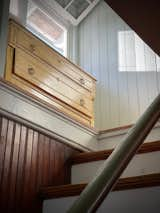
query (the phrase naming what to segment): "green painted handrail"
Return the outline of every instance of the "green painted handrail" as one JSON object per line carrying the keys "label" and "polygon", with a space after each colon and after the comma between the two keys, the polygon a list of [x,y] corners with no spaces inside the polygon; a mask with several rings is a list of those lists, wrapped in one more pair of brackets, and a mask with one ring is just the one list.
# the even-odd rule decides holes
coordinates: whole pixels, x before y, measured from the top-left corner
{"label": "green painted handrail", "polygon": [[115,149],[108,159],[104,163],[93,180],[90,182],[78,198],[67,212],[68,213],[80,213],[95,212],[104,199],[112,189],[114,185],[136,152],[148,134],[156,123],[160,116],[160,95],[158,95],[153,102],[139,119],[123,140]]}

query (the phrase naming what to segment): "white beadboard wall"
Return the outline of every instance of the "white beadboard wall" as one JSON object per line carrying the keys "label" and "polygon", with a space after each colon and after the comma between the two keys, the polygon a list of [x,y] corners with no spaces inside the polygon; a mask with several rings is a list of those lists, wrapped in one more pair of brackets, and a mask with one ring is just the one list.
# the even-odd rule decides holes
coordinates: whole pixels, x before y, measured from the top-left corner
{"label": "white beadboard wall", "polygon": [[95,126],[99,129],[109,129],[134,123],[137,119],[160,91],[160,59],[129,27],[104,1],[101,1],[79,26],[77,34],[79,45],[77,48],[78,53],[77,56],[79,65],[87,71],[95,76],[98,81],[97,84],[97,91],[95,105]]}

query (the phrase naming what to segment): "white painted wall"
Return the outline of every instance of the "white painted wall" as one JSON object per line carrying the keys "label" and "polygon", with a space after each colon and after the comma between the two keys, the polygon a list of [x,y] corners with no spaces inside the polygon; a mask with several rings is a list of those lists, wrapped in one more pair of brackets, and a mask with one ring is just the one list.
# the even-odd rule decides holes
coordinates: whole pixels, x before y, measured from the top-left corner
{"label": "white painted wall", "polygon": [[97,150],[97,134],[89,128],[82,126],[77,122],[73,120],[64,114],[51,107],[48,106],[37,99],[31,97],[27,95],[13,87],[6,84],[0,80],[0,113],[9,117],[15,119],[40,131],[63,142],[83,150]]}
{"label": "white painted wall", "polygon": [[[112,149],[116,147],[119,143],[123,141],[124,137],[126,137],[126,135],[130,128],[126,128],[128,129],[119,130],[112,132],[108,132],[99,134],[97,140],[98,138],[98,150],[103,150]],[[157,124],[151,131],[145,140],[144,143],[158,141],[160,140],[160,125],[158,122]]]}
{"label": "white painted wall", "polygon": [[97,128],[102,129],[107,129],[130,124],[134,123],[137,119],[160,91],[160,58],[144,43],[114,11],[103,1],[101,1],[79,26],[78,32],[79,42],[79,47],[77,50],[79,53],[79,65],[97,78],[97,92],[95,106],[95,123]]}
{"label": "white painted wall", "polygon": [[68,29],[67,36],[67,58],[73,62],[73,63],[78,64],[78,51],[79,53],[78,48],[79,48],[78,41],[78,36],[79,38],[78,31],[78,27],[76,26],[70,25]]}
{"label": "white painted wall", "polygon": [[[139,38],[117,14],[102,0],[100,2],[78,27],[74,27],[70,25],[68,32],[68,56],[73,62],[77,63],[88,72],[94,75],[97,79],[97,92],[95,104],[95,124],[98,129],[107,129],[134,123],[139,116],[146,108],[153,99],[160,91],[160,59],[152,51],[149,47],[142,42]],[[18,5],[22,11],[26,11],[26,6],[27,4]],[[18,0],[11,0],[11,5],[15,5],[22,1]],[[23,15],[27,14],[26,12],[21,13],[21,20]],[[12,11],[15,15],[16,11]]]}
{"label": "white painted wall", "polygon": [[[131,190],[114,192],[111,192],[107,198],[104,201],[98,210],[97,213],[107,213],[105,212],[114,213],[121,213],[119,212],[126,213],[159,213],[160,205],[160,187],[153,187],[149,188]],[[43,213],[54,213],[52,212],[59,213],[66,213],[66,212],[72,204],[76,198],[77,197],[68,197],[66,198],[52,199],[44,201],[43,209]]]}
{"label": "white painted wall", "polygon": [[[138,176],[151,174],[156,173],[160,173],[160,164],[156,162],[160,162],[160,151],[157,151],[153,153],[155,154],[151,153],[153,152],[149,153],[139,154],[135,155],[126,168],[121,176],[121,178],[133,177]],[[74,165],[72,166],[71,181],[72,184],[87,183],[89,183],[101,170],[103,166],[104,160],[100,160],[102,161],[97,161],[80,164]]]}

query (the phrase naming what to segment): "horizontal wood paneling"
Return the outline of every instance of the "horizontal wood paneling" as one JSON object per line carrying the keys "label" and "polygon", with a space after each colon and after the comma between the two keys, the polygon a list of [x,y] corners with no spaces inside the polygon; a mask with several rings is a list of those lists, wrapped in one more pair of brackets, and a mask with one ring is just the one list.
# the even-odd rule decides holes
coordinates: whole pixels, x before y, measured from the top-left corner
{"label": "horizontal wood paneling", "polygon": [[0,115],[0,208],[2,212],[41,212],[42,208],[42,202],[38,199],[37,194],[41,186],[58,185],[70,183],[70,168],[68,160],[72,154],[79,152],[72,148],[49,137],[17,122],[9,119]]}
{"label": "horizontal wood paneling", "polygon": [[113,128],[121,126],[129,125],[135,122],[160,91],[160,74],[159,63],[160,59],[131,29],[104,1],[101,1],[79,26],[78,32],[79,40],[79,65],[87,71],[95,76],[97,80],[97,87],[95,105],[95,126],[100,130]]}
{"label": "horizontal wood paneling", "polygon": [[[149,174],[151,175],[147,175],[132,177],[119,179],[119,180],[113,189],[113,191],[123,190],[139,188],[148,187],[159,186],[160,184],[160,174]],[[80,194],[83,191],[87,184],[85,183],[83,184],[67,185],[56,187],[49,187],[41,188],[40,193],[39,193],[42,198],[45,199],[55,198],[71,196],[76,196]]]}
{"label": "horizontal wood paneling", "polygon": [[[107,150],[99,151],[95,152],[81,153],[76,155],[72,157],[71,162],[72,160],[72,164],[79,164],[88,162],[104,160],[108,158],[111,153],[112,153],[114,149],[111,149]],[[158,151],[160,151],[160,141],[157,141],[153,142],[148,142],[143,144],[139,149],[137,153],[137,154],[153,152]]]}
{"label": "horizontal wood paneling", "polygon": [[95,84],[96,80],[90,75],[55,51],[27,30],[15,22],[16,21],[11,20],[9,26],[9,30],[6,66],[5,79],[23,90],[28,92],[33,95],[70,116],[72,118],[85,124],[89,126],[93,126],[93,104],[95,93]]}

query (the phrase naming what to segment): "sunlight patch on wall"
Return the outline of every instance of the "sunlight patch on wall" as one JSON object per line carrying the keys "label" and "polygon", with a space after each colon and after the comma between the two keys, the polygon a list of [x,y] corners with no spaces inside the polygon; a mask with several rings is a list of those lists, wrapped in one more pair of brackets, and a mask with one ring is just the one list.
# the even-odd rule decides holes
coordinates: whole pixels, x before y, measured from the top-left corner
{"label": "sunlight patch on wall", "polygon": [[160,57],[153,52],[149,46],[145,44],[142,40],[134,31],[130,30],[125,30],[127,31],[119,31],[118,34],[118,68],[120,72],[160,72]]}

